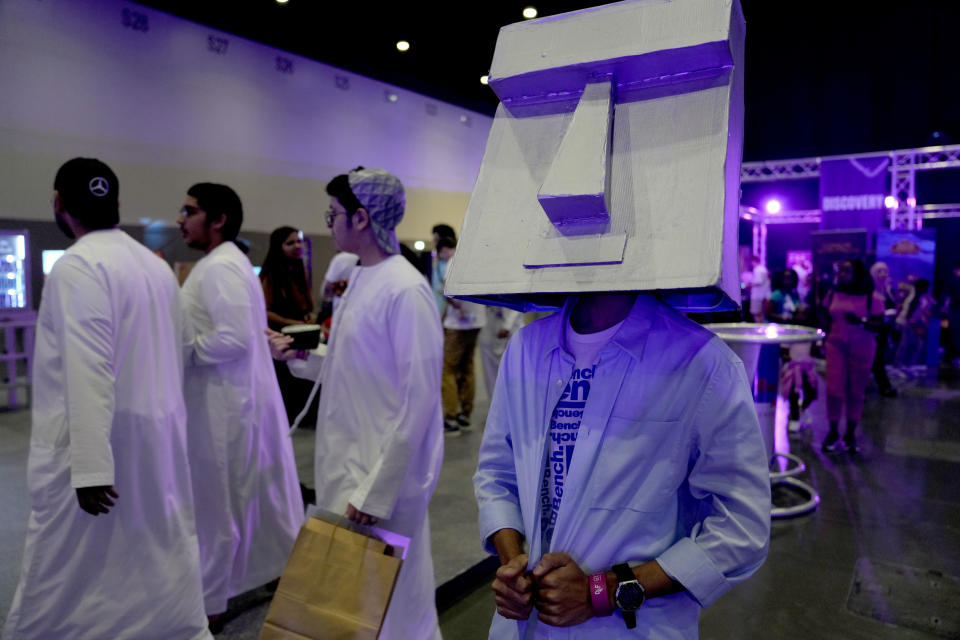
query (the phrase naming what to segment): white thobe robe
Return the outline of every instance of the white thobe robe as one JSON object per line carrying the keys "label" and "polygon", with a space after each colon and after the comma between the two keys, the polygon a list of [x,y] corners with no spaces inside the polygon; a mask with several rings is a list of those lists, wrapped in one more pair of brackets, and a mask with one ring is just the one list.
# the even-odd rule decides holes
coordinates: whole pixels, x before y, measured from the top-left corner
{"label": "white thobe robe", "polygon": [[[182,382],[181,338],[182,320],[176,281],[168,265],[120,230],[104,230],[84,234],[55,265],[44,287],[37,324],[33,372],[32,430],[27,474],[31,508],[21,576],[3,634],[4,640],[68,638],[72,640],[207,638],[187,455]],[[79,508],[75,488],[112,485],[119,495],[109,513],[92,516]]]}
{"label": "white thobe robe", "polygon": [[443,459],[443,436],[440,388],[443,340],[438,311],[428,282],[401,256],[395,255],[374,266],[355,268],[343,299],[334,316],[327,355],[322,368],[322,390],[317,423],[315,463],[317,507],[342,514],[349,504],[380,519],[378,526],[411,537],[411,547],[403,562],[380,636],[380,640],[417,640],[440,637],[435,606],[435,587],[427,511]]}
{"label": "white thobe robe", "polygon": [[287,436],[288,424],[265,334],[266,316],[263,292],[248,260],[231,241],[217,247],[195,265],[183,286],[182,295],[189,332],[185,381],[190,462],[195,497],[206,610],[210,615],[224,612],[229,598],[280,577],[303,519],[303,508],[291,440]]}

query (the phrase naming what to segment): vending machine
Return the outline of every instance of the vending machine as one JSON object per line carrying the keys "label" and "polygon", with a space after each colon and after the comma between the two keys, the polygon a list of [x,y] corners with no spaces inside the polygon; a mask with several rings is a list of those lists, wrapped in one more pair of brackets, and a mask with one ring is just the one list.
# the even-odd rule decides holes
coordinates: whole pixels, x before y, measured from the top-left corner
{"label": "vending machine", "polygon": [[0,230],[0,315],[6,315],[12,312],[31,310],[28,254],[29,240],[28,232],[24,230],[16,231]]}

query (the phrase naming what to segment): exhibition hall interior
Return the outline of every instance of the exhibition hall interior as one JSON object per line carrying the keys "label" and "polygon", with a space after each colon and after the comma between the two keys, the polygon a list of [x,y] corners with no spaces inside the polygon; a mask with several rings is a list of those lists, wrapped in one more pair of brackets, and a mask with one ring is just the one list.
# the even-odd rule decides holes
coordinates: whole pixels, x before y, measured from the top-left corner
{"label": "exhibition hall interior", "polygon": [[521,638],[960,639],[960,72],[954,51],[960,6],[953,3],[782,3],[763,0],[626,0],[622,2],[328,3],[309,0],[3,0],[0,4],[0,527],[0,624],[3,640],[104,639]]}

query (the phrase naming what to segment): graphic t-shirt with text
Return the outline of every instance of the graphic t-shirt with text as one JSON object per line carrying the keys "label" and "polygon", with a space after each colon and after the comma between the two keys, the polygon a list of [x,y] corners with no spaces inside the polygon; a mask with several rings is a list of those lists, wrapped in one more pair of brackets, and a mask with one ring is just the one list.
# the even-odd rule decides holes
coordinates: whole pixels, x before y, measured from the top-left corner
{"label": "graphic t-shirt with text", "polygon": [[568,323],[566,329],[566,343],[575,359],[575,367],[562,396],[557,403],[551,416],[549,434],[546,447],[547,455],[543,473],[540,494],[542,545],[544,553],[549,550],[580,427],[592,386],[596,380],[598,368],[602,363],[597,362],[598,354],[620,327],[621,322],[603,331],[590,334],[577,334]]}

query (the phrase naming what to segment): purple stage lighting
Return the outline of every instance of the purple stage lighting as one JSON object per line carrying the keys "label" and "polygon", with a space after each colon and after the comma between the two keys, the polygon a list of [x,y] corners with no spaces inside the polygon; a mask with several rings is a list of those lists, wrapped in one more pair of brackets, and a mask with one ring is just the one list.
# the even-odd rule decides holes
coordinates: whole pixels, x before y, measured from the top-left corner
{"label": "purple stage lighting", "polygon": [[765,211],[770,214],[776,214],[780,212],[782,208],[782,205],[780,201],[776,199],[769,199],[765,204]]}
{"label": "purple stage lighting", "polygon": [[899,202],[896,197],[890,195],[885,197],[884,204],[885,208],[890,209],[897,209],[899,205]]}

